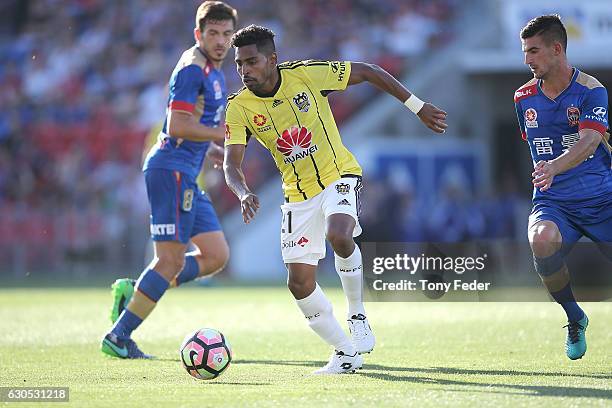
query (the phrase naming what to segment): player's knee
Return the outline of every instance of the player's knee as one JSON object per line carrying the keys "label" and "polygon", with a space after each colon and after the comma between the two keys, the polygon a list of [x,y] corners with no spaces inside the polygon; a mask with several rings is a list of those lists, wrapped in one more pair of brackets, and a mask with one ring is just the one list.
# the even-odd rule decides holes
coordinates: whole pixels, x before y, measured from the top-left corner
{"label": "player's knee", "polygon": [[529,233],[529,241],[535,258],[545,258],[549,257],[555,253],[558,252],[561,247],[562,238],[558,229],[554,224],[544,223],[539,223],[530,228]]}
{"label": "player's knee", "polygon": [[[204,260],[204,257],[201,255],[198,256],[198,263],[200,267],[200,277],[204,274],[208,276],[213,275],[220,272],[224,269],[227,264],[229,260],[229,247],[226,242],[215,249],[214,253],[211,252],[208,256],[209,260]],[[202,266],[207,264],[211,265],[207,268]],[[208,269],[211,270],[207,273],[206,273]]]}
{"label": "player's knee", "polygon": [[294,298],[298,299],[302,299],[306,297],[311,294],[314,290],[316,285],[315,281],[310,279],[300,280],[289,278],[287,282],[287,285]]}
{"label": "player's knee", "polygon": [[157,260],[155,268],[156,271],[169,280],[173,279],[184,267],[184,255],[164,254],[159,254]]}
{"label": "player's knee", "polygon": [[333,249],[335,253],[344,258],[349,257],[352,253],[354,249],[354,243],[353,239],[352,234],[345,231],[331,229],[327,231],[326,237]]}

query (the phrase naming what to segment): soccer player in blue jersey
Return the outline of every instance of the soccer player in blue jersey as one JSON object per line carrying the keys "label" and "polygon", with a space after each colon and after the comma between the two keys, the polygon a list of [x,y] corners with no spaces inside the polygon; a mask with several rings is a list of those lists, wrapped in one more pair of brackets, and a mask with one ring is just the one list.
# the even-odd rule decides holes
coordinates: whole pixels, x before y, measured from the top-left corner
{"label": "soccer player in blue jersey", "polygon": [[565,310],[568,321],[565,348],[568,359],[580,359],[586,352],[585,332],[589,321],[586,315],[576,302],[570,284],[570,276],[563,258],[583,235],[600,244],[612,242],[612,182],[608,119],[608,98],[606,88],[595,78],[570,65],[566,57],[567,37],[566,30],[558,15],[544,15],[531,20],[520,33],[525,61],[535,77],[516,91],[514,99],[522,136],[529,144],[534,165],[533,178],[533,207],[529,220],[528,234],[536,270],[550,294]]}
{"label": "soccer player in blue jersey", "polygon": [[[131,334],[151,312],[166,290],[197,278],[215,273],[223,268],[229,258],[229,249],[212,204],[206,194],[198,189],[196,179],[210,146],[224,140],[224,130],[218,126],[227,100],[225,80],[220,68],[228,51],[231,37],[236,29],[237,11],[222,1],[205,1],[198,7],[194,32],[196,44],[183,53],[170,78],[167,114],[158,142],[150,151],[143,166],[148,196],[151,208],[151,233],[155,246],[155,258],[134,284],[127,279],[116,282],[113,289],[115,301],[111,318],[116,320],[112,329],[102,340],[101,350],[110,356],[122,358],[148,358],[131,338]],[[189,240],[197,249],[193,252],[185,253]]]}

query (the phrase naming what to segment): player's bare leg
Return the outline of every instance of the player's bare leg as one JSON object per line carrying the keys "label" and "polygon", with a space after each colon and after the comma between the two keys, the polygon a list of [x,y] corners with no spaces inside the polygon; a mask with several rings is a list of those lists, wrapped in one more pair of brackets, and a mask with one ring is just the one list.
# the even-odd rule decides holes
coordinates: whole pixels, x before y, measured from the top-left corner
{"label": "player's bare leg", "polygon": [[573,360],[581,358],[586,352],[586,342],[585,333],[588,323],[588,317],[577,304],[571,289],[570,276],[561,251],[562,247],[562,237],[557,225],[551,221],[538,221],[529,227],[529,240],[534,257],[534,263],[537,271],[550,294],[563,308],[567,314],[568,322],[567,328],[568,332],[566,339],[565,349],[568,357]]}
{"label": "player's bare leg", "polygon": [[[185,260],[183,268],[170,282],[169,288],[173,288],[190,281],[202,277],[211,276],[221,271],[225,266],[229,258],[229,248],[222,231],[213,231],[196,235],[190,240],[196,249],[188,253],[184,256]],[[115,281],[112,286],[113,302],[111,310],[111,320],[113,324],[116,321],[121,313],[132,298],[136,281],[132,279],[123,278]]]}
{"label": "player's bare leg", "polygon": [[356,352],[355,348],[340,326],[333,314],[332,305],[316,282],[316,266],[302,263],[287,264],[288,274],[288,287],[296,300],[298,306],[308,321],[310,328],[326,342],[334,347],[335,351],[327,365],[315,372],[315,374],[337,374],[354,372],[355,369],[361,368],[363,361],[362,357]]}
{"label": "player's bare leg", "polygon": [[186,245],[176,241],[161,241],[155,243],[155,257],[149,266],[140,276],[135,286],[135,291],[126,308],[121,314],[111,330],[104,338],[102,342],[102,351],[110,356],[122,358],[151,358],[139,350],[136,344],[131,338],[131,334],[152,311],[169,286],[169,282],[183,269],[184,262],[184,256]]}
{"label": "player's bare leg", "polygon": [[334,250],[336,271],[340,277],[348,305],[348,315],[347,319],[353,343],[359,353],[369,353],[374,349],[375,339],[368,321],[362,299],[362,259],[360,250],[353,240],[353,232],[356,225],[355,219],[347,214],[338,213],[327,216],[326,225],[326,237]]}
{"label": "player's bare leg", "polygon": [[171,283],[171,287],[175,287],[200,277],[211,276],[221,271],[225,266],[229,259],[229,247],[222,231],[213,231],[199,234],[191,238],[191,242],[197,248],[185,255],[185,266]]}

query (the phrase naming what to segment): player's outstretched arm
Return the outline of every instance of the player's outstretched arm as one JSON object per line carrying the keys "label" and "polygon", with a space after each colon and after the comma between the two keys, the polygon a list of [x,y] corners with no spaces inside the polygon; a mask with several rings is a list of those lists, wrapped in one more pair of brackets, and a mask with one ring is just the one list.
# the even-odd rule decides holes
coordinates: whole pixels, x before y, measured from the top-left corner
{"label": "player's outstretched arm", "polygon": [[206,126],[198,122],[192,114],[186,111],[170,110],[168,117],[168,132],[170,136],[193,141],[216,141],[223,142],[225,134],[223,128],[219,127],[215,128]]}
{"label": "player's outstretched arm", "polygon": [[351,62],[351,70],[348,85],[354,85],[365,81],[369,82],[385,92],[395,97],[417,115],[422,122],[429,128],[435,132],[440,133],[444,133],[447,127],[446,120],[447,113],[433,105],[422,101],[412,94],[394,77],[386,71],[377,65],[359,62]]}
{"label": "player's outstretched arm", "polygon": [[578,165],[583,162],[594,153],[603,137],[598,131],[586,128],[579,131],[579,139],[577,143],[553,160],[547,161],[539,161],[536,165],[532,174],[534,186],[538,188],[542,191],[548,190],[551,186],[555,175],[562,173]]}
{"label": "player's outstretched arm", "polygon": [[233,144],[225,146],[225,154],[223,167],[225,176],[226,183],[231,191],[239,198],[244,222],[249,223],[254,217],[259,207],[259,200],[257,196],[249,190],[241,167],[246,146],[241,144]]}

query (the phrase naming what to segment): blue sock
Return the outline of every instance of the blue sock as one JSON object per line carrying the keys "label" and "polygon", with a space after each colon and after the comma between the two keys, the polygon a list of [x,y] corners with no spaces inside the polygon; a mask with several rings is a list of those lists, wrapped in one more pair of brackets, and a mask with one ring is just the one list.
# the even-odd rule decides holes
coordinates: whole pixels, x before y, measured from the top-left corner
{"label": "blue sock", "polygon": [[[169,286],[169,283],[166,279],[153,269],[149,269],[142,273],[135,285],[135,289],[137,290],[156,303],[157,303]],[[111,332],[123,339],[130,337],[132,332],[144,321],[126,307],[113,327]]]}
{"label": "blue sock", "polygon": [[193,280],[198,277],[199,273],[199,266],[194,256],[185,256],[185,264],[183,269],[176,278],[176,282],[177,286],[182,284]]}
{"label": "blue sock", "polygon": [[562,306],[566,313],[569,322],[575,322],[581,320],[584,316],[584,311],[580,308],[576,302],[572,291],[569,281],[566,286],[561,290],[557,292],[551,293],[551,296]]}
{"label": "blue sock", "polygon": [[110,332],[114,333],[118,337],[122,339],[126,339],[130,337],[132,332],[141,324],[143,320],[133,313],[126,308],[121,314]]}

